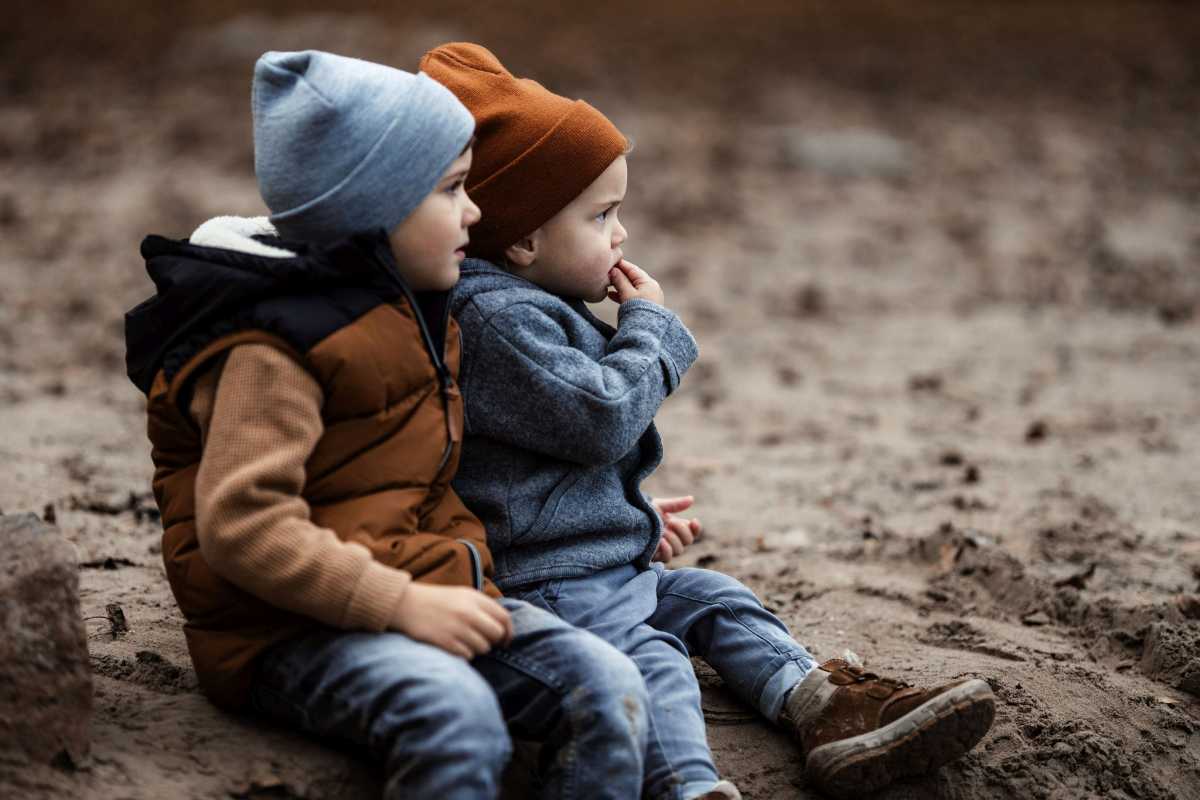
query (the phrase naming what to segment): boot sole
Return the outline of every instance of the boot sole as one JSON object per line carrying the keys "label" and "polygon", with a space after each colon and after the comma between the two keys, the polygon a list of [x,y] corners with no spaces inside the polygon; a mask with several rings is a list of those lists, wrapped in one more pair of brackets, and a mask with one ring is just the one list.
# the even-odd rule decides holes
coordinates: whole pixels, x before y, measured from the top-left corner
{"label": "boot sole", "polygon": [[995,708],[994,695],[985,680],[973,679],[946,691],[893,722],[874,731],[830,743],[814,749],[806,758],[806,776],[818,789],[836,798],[855,798],[883,787],[898,779],[931,772],[965,754],[981,740],[992,724]]}

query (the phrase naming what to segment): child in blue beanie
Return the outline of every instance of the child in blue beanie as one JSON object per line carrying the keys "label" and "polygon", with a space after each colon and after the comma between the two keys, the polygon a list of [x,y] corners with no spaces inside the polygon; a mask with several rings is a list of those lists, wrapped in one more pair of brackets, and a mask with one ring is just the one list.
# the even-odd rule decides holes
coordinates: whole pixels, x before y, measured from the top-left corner
{"label": "child in blue beanie", "polygon": [[264,54],[256,64],[253,86],[255,169],[270,219],[211,219],[184,242],[149,236],[141,247],[158,292],[126,315],[127,361],[130,378],[145,392],[167,576],[186,621],[184,632],[202,689],[219,706],[263,715],[294,729],[347,745],[383,764],[387,798],[494,798],[511,752],[511,736],[546,742],[545,797],[636,798],[640,794],[647,727],[645,685],[634,663],[607,643],[526,602],[500,596],[482,526],[449,486],[458,464],[464,420],[457,378],[460,339],[446,296],[458,278],[470,227],[481,215],[463,189],[472,160],[473,117],[450,92],[428,77],[318,51]]}

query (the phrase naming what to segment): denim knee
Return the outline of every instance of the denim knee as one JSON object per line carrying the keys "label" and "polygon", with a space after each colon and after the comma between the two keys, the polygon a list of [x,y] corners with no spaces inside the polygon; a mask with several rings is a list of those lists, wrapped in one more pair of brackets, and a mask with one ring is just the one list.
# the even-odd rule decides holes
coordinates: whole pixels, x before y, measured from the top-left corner
{"label": "denim knee", "polygon": [[414,741],[410,731],[414,728],[420,729],[418,749],[434,753],[444,758],[452,755],[469,760],[480,767],[500,773],[512,754],[512,745],[498,701],[492,688],[475,669],[463,660],[449,656],[438,668],[414,681],[407,681],[394,708],[381,715],[382,729],[377,732],[385,736],[403,729],[409,729],[408,741]]}
{"label": "denim knee", "polygon": [[715,603],[734,601],[748,602],[757,606],[762,606],[755,593],[739,580],[719,571],[693,567],[685,567],[672,570],[668,573],[666,590],[697,599]]}
{"label": "denim knee", "polygon": [[576,654],[572,672],[567,678],[571,688],[566,699],[569,712],[596,725],[608,727],[614,737],[625,740],[640,750],[645,747],[648,725],[648,696],[645,682],[638,668],[630,658],[599,638],[589,634],[572,646]]}

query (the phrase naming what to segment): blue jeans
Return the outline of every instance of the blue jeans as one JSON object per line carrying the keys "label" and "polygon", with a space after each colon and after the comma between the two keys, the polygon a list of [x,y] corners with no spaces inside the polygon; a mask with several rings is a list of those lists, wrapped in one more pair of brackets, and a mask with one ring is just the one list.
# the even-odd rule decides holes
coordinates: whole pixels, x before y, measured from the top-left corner
{"label": "blue jeans", "polygon": [[732,577],[714,571],[693,568],[669,569],[657,563],[641,573],[632,565],[609,569],[586,577],[554,580],[524,587],[509,593],[553,612],[568,622],[598,635],[631,658],[644,676],[649,696],[650,731],[645,768],[645,797],[678,799],[694,797],[710,789],[718,779],[707,742],[699,688],[689,657],[698,655],[708,662],[734,693],[774,723],[781,711],[786,693],[815,666],[814,658],[790,636],[785,625],[763,607],[752,591]]}
{"label": "blue jeans", "polygon": [[459,800],[498,797],[502,774],[512,752],[511,736],[543,742],[542,797],[636,799],[641,793],[648,722],[645,683],[631,660],[598,638],[528,604],[506,598],[500,602],[512,613],[515,635],[510,646],[467,661],[398,633],[347,632],[323,629],[277,645],[262,657],[251,694],[255,710],[291,727],[347,745],[384,765],[384,798]]}

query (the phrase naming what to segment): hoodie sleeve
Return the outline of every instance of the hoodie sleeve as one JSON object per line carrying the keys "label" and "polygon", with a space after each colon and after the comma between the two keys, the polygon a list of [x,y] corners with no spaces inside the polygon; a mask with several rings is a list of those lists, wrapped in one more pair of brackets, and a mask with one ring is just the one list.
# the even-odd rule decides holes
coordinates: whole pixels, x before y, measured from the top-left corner
{"label": "hoodie sleeve", "polygon": [[491,315],[469,345],[471,365],[465,388],[469,431],[559,459],[590,465],[612,464],[629,451],[651,423],[660,406],[698,355],[696,341],[673,312],[646,300],[633,300],[620,305],[617,331],[599,360],[572,344],[573,331],[533,301],[516,302]]}
{"label": "hoodie sleeve", "polygon": [[277,606],[340,629],[380,631],[386,629],[411,580],[409,573],[378,563],[364,545],[342,541],[333,531],[315,525],[301,493],[305,479],[305,464],[324,431],[321,415],[322,391],[307,370],[270,345],[250,344],[233,348],[223,366],[211,370],[197,381],[189,410],[202,432],[204,447],[196,482],[197,535],[201,552],[214,571],[237,586]]}

